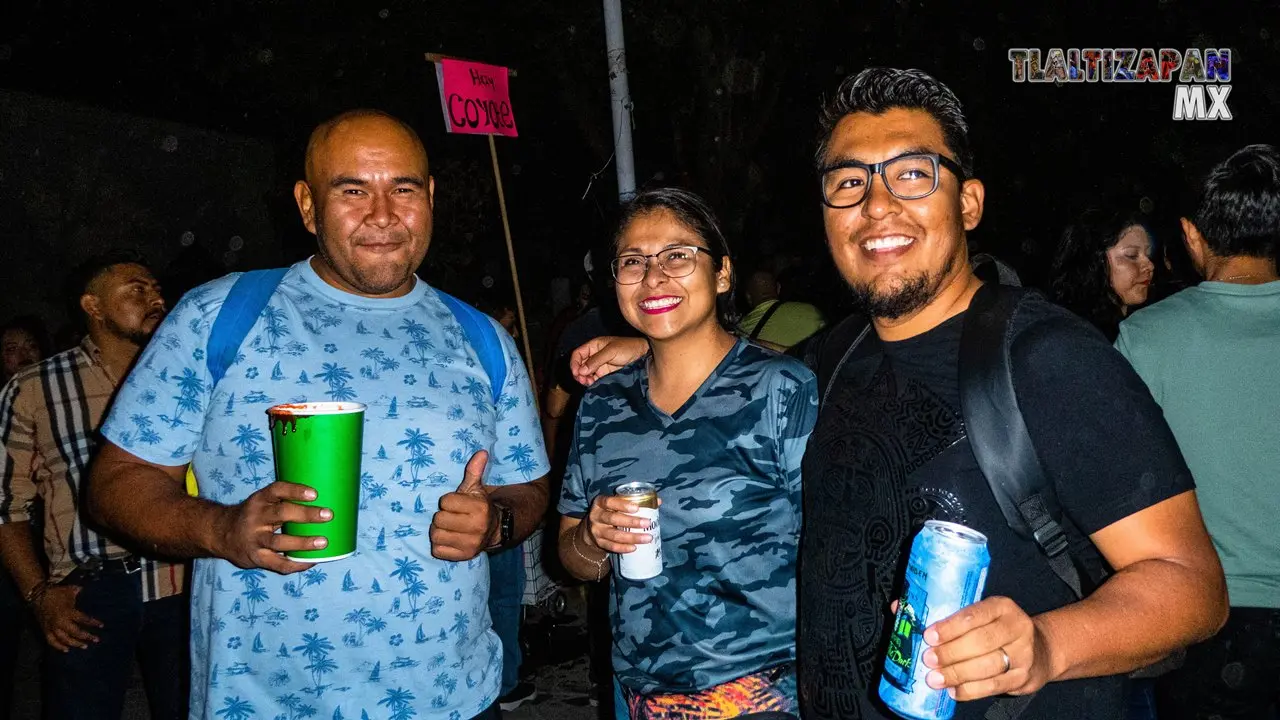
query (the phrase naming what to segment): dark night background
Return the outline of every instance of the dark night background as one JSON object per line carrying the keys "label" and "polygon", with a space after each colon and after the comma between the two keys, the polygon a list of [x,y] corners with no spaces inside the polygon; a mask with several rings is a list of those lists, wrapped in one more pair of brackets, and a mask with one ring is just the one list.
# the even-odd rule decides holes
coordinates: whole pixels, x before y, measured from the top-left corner
{"label": "dark night background", "polygon": [[[616,200],[602,6],[585,0],[301,2],[258,1],[93,3],[81,0],[29,0],[0,12],[0,279],[0,319],[25,311],[63,321],[60,278],[67,267],[101,247],[134,246],[149,257],[174,291],[229,271],[291,262],[308,255],[315,241],[300,226],[291,195],[307,133],[317,122],[346,108],[372,105],[403,116],[424,135],[437,181],[436,239],[421,274],[446,289],[475,300],[487,275],[500,291],[510,285],[486,141],[444,132],[434,70],[422,54],[437,52],[513,67],[512,92],[519,139],[496,139],[530,320],[545,319],[551,277],[579,272],[584,250],[607,235]],[[1187,192],[1211,165],[1246,143],[1277,141],[1271,125],[1280,111],[1280,3],[1062,2],[1012,3],[676,0],[623,0],[638,183],[681,183],[711,198],[728,227],[735,250],[746,267],[777,251],[806,254],[819,269],[820,300],[837,307],[842,295],[823,259],[819,204],[810,164],[818,102],[844,75],[871,64],[923,68],[950,85],[967,105],[979,176],[987,183],[987,214],[973,240],[1007,257],[1032,277],[1043,270],[1059,227],[1084,203],[1117,194],[1150,210],[1162,241],[1176,241],[1172,221],[1189,210]],[[1231,122],[1173,122],[1173,84],[1015,85],[1006,54],[1009,47],[1230,47],[1232,52]]]}

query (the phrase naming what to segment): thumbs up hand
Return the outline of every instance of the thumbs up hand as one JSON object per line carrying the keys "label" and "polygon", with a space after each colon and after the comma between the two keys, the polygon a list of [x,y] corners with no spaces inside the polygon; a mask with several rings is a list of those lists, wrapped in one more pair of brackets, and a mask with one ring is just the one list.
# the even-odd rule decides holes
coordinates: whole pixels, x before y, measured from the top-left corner
{"label": "thumbs up hand", "polygon": [[492,506],[488,497],[489,489],[483,484],[483,474],[487,461],[487,451],[480,450],[472,457],[465,467],[463,480],[456,491],[447,493],[440,498],[439,507],[432,520],[429,534],[432,555],[438,559],[454,561],[465,561],[474,558],[493,544],[498,532],[498,514]]}

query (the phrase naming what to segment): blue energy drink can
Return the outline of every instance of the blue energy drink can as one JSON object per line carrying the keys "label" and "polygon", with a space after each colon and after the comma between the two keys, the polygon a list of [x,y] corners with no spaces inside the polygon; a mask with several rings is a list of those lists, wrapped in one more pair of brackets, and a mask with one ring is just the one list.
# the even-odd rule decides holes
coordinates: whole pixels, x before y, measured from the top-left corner
{"label": "blue energy drink can", "polygon": [[960,524],[929,520],[913,541],[898,609],[891,631],[879,692],[881,698],[895,713],[913,720],[948,720],[954,716],[956,703],[945,691],[929,688],[924,679],[930,670],[921,662],[925,647],[922,635],[928,626],[981,599],[990,563],[986,536]]}

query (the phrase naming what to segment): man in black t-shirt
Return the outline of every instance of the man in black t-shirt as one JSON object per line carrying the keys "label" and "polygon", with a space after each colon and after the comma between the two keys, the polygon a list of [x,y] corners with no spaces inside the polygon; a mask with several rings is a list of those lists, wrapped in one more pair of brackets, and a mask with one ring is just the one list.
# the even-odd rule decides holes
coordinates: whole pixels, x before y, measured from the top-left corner
{"label": "man in black t-shirt", "polygon": [[963,316],[981,283],[970,268],[965,236],[983,216],[984,188],[972,175],[972,158],[960,103],[947,87],[920,71],[873,68],[846,79],[823,111],[824,137],[817,153],[827,240],[832,257],[873,327],[831,384],[805,457],[798,641],[801,701],[805,718],[894,718],[877,698],[892,600],[897,596],[911,540],[926,519],[960,522],[988,535],[992,560],[985,599],[924,631],[929,686],[950,688],[959,701],[956,718],[981,718],[997,696],[1037,694],[1020,718],[1118,718],[1123,716],[1123,676],[1215,631],[1225,618],[1226,599],[1221,569],[1201,520],[1191,478],[1171,433],[1143,383],[1100,334],[1037,297],[1025,301],[1012,322],[1011,359],[1016,396],[1037,453],[1061,503],[1068,536],[1085,566],[1101,568],[1104,560],[1115,572],[1085,600],[1077,603],[1034,544],[1011,532],[969,446],[959,402],[958,359]]}

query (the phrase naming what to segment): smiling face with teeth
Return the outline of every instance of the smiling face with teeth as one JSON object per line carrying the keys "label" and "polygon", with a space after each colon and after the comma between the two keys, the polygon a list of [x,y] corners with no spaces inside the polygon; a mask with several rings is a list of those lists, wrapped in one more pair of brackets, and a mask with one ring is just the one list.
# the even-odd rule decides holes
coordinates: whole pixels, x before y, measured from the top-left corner
{"label": "smiling face with teeth", "polygon": [[[839,209],[824,206],[824,222],[828,244],[835,264],[861,304],[880,325],[906,324],[954,288],[963,288],[972,277],[967,261],[966,232],[976,227],[982,215],[983,187],[977,179],[962,180],[948,170],[941,168],[936,192],[920,199],[901,200],[890,193],[879,176],[873,177],[865,199],[855,207]],[[830,165],[849,160],[873,164],[908,153],[935,153],[955,158],[945,141],[941,124],[924,109],[893,108],[878,114],[859,112],[845,116],[833,129],[823,164]]]}
{"label": "smiling face with teeth", "polygon": [[[641,282],[629,285],[615,284],[620,309],[628,322],[651,340],[664,341],[684,336],[694,337],[725,332],[717,319],[717,295],[728,291],[731,266],[729,258],[721,258],[719,271],[715,267],[715,259],[709,252],[697,252],[695,269],[688,276],[675,278],[669,277],[659,268],[655,258],[649,258],[649,266]],[[618,255],[634,253],[652,255],[670,247],[689,246],[707,249],[707,242],[668,210],[658,209],[636,216],[628,222],[618,238],[616,251]]]}

